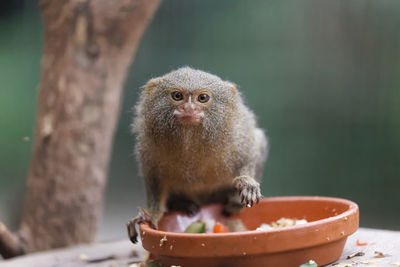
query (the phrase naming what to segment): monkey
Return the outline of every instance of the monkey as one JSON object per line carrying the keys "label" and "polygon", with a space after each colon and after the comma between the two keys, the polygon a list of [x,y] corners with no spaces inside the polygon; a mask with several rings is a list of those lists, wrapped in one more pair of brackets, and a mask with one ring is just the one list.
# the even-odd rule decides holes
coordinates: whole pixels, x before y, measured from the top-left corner
{"label": "monkey", "polygon": [[260,185],[262,174],[268,151],[268,142],[263,130],[257,127],[255,115],[245,104],[241,94],[234,83],[223,80],[215,75],[188,67],[183,67],[159,77],[149,80],[142,91],[135,109],[136,113],[132,127],[133,132],[136,136],[135,154],[139,162],[140,171],[145,181],[147,201],[147,206],[139,215],[127,224],[130,240],[135,243],[137,239],[136,224],[147,221],[156,229],[158,221],[164,212],[175,210],[182,211],[188,214],[195,214],[202,205],[217,202],[224,204],[223,213],[227,215],[235,213],[246,207],[250,207],[259,202],[261,196]]}

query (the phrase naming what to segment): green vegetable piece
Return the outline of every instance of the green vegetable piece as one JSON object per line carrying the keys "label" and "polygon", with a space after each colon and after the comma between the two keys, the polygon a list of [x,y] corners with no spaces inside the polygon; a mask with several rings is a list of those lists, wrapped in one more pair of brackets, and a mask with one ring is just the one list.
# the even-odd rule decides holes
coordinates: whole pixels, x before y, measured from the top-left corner
{"label": "green vegetable piece", "polygon": [[205,233],[205,223],[201,222],[194,222],[188,226],[184,232],[187,233]]}
{"label": "green vegetable piece", "polygon": [[315,261],[311,260],[309,261],[308,262],[301,265],[298,267],[318,267],[317,263]]}

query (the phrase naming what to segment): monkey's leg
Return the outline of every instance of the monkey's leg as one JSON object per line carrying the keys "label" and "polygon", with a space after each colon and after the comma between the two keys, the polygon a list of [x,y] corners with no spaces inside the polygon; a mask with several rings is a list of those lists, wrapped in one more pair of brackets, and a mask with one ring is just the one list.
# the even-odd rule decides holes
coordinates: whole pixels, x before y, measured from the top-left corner
{"label": "monkey's leg", "polygon": [[147,206],[145,210],[147,214],[149,214],[150,219],[155,229],[157,229],[159,220],[165,211],[166,207],[167,191],[161,180],[159,179],[157,175],[154,175],[154,168],[146,178],[146,186]]}
{"label": "monkey's leg", "polygon": [[199,204],[196,201],[189,197],[185,195],[181,194],[174,194],[170,195],[167,201],[167,210],[170,211],[180,211],[192,216],[196,214],[200,208]]}
{"label": "monkey's leg", "polygon": [[241,202],[247,206],[250,207],[254,205],[254,203],[258,203],[260,198],[261,198],[260,185],[255,179],[249,176],[245,175],[240,175],[242,176],[238,176],[233,179],[233,184],[234,186],[238,191],[241,198]]}
{"label": "monkey's leg", "polygon": [[150,175],[145,178],[146,184],[147,208],[140,211],[138,215],[130,221],[128,222],[127,227],[130,240],[134,243],[138,242],[137,241],[138,232],[136,227],[141,223],[147,222],[156,230],[158,226],[158,222],[162,215],[165,210],[166,199],[165,194],[165,190],[163,190],[162,185],[158,178],[154,175]]}

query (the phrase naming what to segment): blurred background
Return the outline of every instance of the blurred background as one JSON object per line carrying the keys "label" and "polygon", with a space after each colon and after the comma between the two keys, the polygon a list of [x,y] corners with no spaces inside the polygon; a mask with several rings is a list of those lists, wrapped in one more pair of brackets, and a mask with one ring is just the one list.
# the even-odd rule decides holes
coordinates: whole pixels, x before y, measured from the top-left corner
{"label": "blurred background", "polygon": [[[125,86],[125,94],[111,162],[103,216],[98,239],[103,240],[126,238],[125,224],[145,202],[144,184],[138,173],[133,151],[134,139],[129,128],[133,116],[131,108],[136,102],[142,85],[149,79],[185,65],[208,71],[238,84],[248,104],[257,114],[259,123],[269,136],[271,148],[264,175],[262,190],[263,196],[292,195],[321,195],[348,198],[360,204],[360,226],[400,230],[400,117],[400,0],[320,1],[316,0],[292,1],[242,0],[198,0],[194,1],[164,0],[153,21],[145,34]],[[26,177],[30,159],[39,78],[43,28],[37,1],[27,0],[1,0],[0,8],[0,216],[10,228],[16,228],[21,211]]]}

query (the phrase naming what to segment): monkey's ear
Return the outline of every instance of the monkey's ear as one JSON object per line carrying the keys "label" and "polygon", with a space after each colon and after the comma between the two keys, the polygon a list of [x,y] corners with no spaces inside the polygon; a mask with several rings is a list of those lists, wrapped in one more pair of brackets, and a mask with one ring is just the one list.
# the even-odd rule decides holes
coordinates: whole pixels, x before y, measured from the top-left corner
{"label": "monkey's ear", "polygon": [[229,87],[231,91],[234,95],[238,94],[238,92],[236,84],[235,84],[231,82],[226,82],[228,83],[228,87]]}
{"label": "monkey's ear", "polygon": [[160,79],[158,78],[154,78],[150,80],[146,83],[147,84],[143,86],[144,90],[144,92],[151,92],[153,89],[158,84]]}

